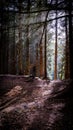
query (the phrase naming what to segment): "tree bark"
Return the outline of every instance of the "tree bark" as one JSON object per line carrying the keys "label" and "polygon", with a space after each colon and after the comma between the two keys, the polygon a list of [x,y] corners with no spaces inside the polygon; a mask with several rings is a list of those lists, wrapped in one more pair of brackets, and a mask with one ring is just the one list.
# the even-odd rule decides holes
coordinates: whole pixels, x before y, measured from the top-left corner
{"label": "tree bark", "polygon": [[72,22],[72,0],[70,0],[69,3],[69,43],[70,57],[70,78],[73,79],[73,32],[71,31],[73,31],[72,27],[73,29]]}
{"label": "tree bark", "polygon": [[38,42],[36,45],[36,76],[40,75],[39,74],[39,71],[38,70],[39,66],[38,61],[39,63],[38,52]]}
{"label": "tree bark", "polygon": [[[47,63],[46,65],[47,61],[47,51],[46,53],[47,49],[46,51],[47,38],[47,23],[45,23],[45,38],[44,51],[44,77],[46,80],[47,76]],[[45,22],[46,22],[46,21],[45,20]]]}
{"label": "tree bark", "polygon": [[41,43],[40,48],[40,77],[43,77],[43,47]]}
{"label": "tree bark", "polygon": [[[56,81],[57,77],[57,26],[58,22],[56,18],[56,21],[55,28],[56,26],[55,35],[55,65],[54,68],[55,66],[54,71],[54,78]],[[57,18],[57,10],[56,12],[56,16]]]}
{"label": "tree bark", "polygon": [[67,23],[68,19],[69,18],[65,17],[65,26],[66,38],[65,51],[65,79],[71,78],[70,77],[70,59],[69,46],[68,33],[68,24]]}

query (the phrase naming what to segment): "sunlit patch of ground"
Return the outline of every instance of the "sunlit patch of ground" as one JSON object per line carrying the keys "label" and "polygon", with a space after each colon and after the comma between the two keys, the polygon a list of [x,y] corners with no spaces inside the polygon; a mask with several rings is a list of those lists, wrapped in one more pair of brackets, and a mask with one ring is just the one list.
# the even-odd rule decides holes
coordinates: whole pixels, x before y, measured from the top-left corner
{"label": "sunlit patch of ground", "polygon": [[12,89],[7,93],[6,92],[6,96],[10,97],[15,96],[17,96],[20,92],[21,94],[22,87],[20,86],[16,86]]}

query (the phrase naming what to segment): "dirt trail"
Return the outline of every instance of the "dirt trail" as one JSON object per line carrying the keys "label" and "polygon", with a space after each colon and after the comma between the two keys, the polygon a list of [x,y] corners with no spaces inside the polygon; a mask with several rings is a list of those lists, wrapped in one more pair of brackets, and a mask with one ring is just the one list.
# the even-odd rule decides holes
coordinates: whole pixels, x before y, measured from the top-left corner
{"label": "dirt trail", "polygon": [[65,128],[65,130],[69,130],[73,128],[72,121],[73,118],[72,115],[73,99],[70,92],[72,87],[71,87],[72,85],[70,80],[66,81],[54,80],[56,81],[49,81],[43,80],[37,77],[34,79],[33,80],[28,77],[20,76],[12,76],[8,75],[10,76],[1,76],[0,79],[0,87],[2,94],[1,93],[0,104],[0,130],[63,130],[64,126]]}

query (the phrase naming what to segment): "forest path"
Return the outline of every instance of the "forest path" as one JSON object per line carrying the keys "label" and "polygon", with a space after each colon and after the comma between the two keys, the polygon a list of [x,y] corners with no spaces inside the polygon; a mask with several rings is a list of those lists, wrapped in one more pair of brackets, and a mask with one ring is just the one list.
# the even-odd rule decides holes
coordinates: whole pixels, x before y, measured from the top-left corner
{"label": "forest path", "polygon": [[[72,105],[73,99],[72,97],[68,97],[69,90],[71,89],[70,85],[71,81],[70,80],[66,81],[62,81],[58,80],[49,81],[43,80],[37,77],[35,79],[31,80],[30,79],[28,83],[25,79],[29,79],[21,76],[15,76],[17,77],[12,76],[8,76],[2,77],[1,75],[1,86],[4,86],[0,88],[2,92],[0,100],[0,129],[4,130],[8,129],[9,130],[55,130],[56,127],[56,130],[63,130],[63,127],[66,127],[65,130],[69,129],[66,126],[65,122],[66,122],[70,130],[70,127],[72,130],[72,120],[73,118],[69,119],[72,114]],[[69,117],[66,119],[67,115]],[[7,86],[7,90],[6,88]],[[3,92],[2,90],[3,88]]]}

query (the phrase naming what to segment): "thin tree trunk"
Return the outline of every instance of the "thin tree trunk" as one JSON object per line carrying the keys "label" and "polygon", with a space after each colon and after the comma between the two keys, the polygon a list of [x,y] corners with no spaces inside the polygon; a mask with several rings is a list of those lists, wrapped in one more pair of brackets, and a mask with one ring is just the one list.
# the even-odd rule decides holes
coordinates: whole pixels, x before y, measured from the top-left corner
{"label": "thin tree trunk", "polygon": [[69,46],[68,33],[67,24],[67,20],[68,20],[66,16],[65,21],[65,26],[66,38],[66,43],[65,47],[66,45],[65,50],[65,79],[70,78],[70,59]]}
{"label": "thin tree trunk", "polygon": [[30,70],[29,69],[29,62],[30,64],[29,59],[29,25],[27,25],[26,32],[27,36],[26,45],[26,63],[25,74],[27,74],[28,75]]}
{"label": "thin tree trunk", "polygon": [[[54,75],[54,79],[57,79],[57,25],[58,23],[56,18],[56,27],[55,38],[55,62]],[[56,12],[56,16],[57,18],[57,10]]]}
{"label": "thin tree trunk", "polygon": [[39,74],[38,69],[39,68],[38,61],[38,44],[36,44],[36,76],[40,75]]}
{"label": "thin tree trunk", "polygon": [[[47,60],[47,56],[46,51],[48,50],[46,50],[47,38],[47,23],[44,24],[46,24],[45,27],[45,38],[44,51],[44,77],[46,80],[47,76],[47,63],[46,65]],[[45,22],[46,22],[46,21],[45,20]]]}
{"label": "thin tree trunk", "polygon": [[[18,65],[19,71],[18,69],[20,75],[22,72],[22,44],[21,40],[22,34],[22,29],[21,20],[22,18],[20,12],[19,14],[19,44],[18,42],[19,46],[18,50],[19,48],[18,61]],[[21,7],[20,5],[20,9],[21,11]]]}
{"label": "thin tree trunk", "polygon": [[40,77],[44,76],[43,75],[43,48],[41,43],[40,48]]}
{"label": "thin tree trunk", "polygon": [[[30,73],[30,63],[29,50],[29,19],[26,27],[26,38],[27,36],[26,43],[26,60],[25,71],[25,75],[29,75]],[[28,0],[27,12],[28,10],[27,18],[31,17],[30,16],[29,11],[30,13],[30,0]]]}

